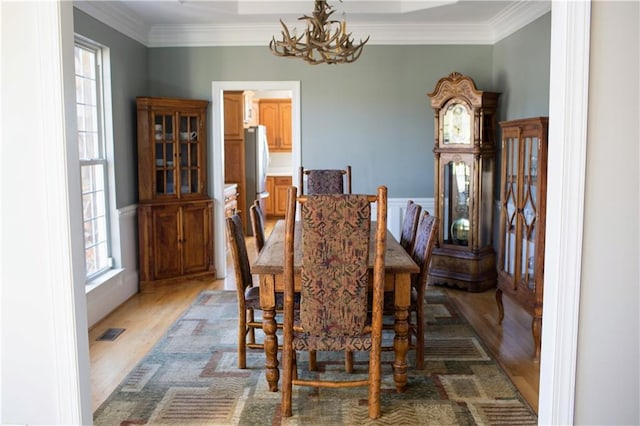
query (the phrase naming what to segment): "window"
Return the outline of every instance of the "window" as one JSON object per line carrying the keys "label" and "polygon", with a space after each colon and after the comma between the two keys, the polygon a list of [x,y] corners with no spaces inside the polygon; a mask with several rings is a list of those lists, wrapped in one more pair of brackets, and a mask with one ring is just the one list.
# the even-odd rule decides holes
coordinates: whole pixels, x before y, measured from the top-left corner
{"label": "window", "polygon": [[110,269],[112,265],[110,236],[109,183],[108,172],[109,166],[106,146],[108,142],[104,111],[105,88],[103,84],[103,48],[84,39],[77,38],[75,45],[75,69],[77,124],[82,194],[85,264],[87,281]]}

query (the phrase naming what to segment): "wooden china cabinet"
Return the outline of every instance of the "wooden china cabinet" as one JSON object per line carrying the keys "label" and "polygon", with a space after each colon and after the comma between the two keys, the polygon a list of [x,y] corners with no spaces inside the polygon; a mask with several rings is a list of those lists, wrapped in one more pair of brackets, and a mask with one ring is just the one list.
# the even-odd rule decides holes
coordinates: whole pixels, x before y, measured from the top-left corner
{"label": "wooden china cabinet", "polygon": [[213,201],[207,196],[206,177],[206,115],[209,101],[203,100],[191,100],[143,97],[137,97],[139,203],[138,210],[140,270],[141,287],[153,282],[188,276],[215,274],[213,246]]}
{"label": "wooden china cabinet", "polygon": [[496,297],[499,313],[499,324],[504,319],[502,295],[506,293],[532,315],[532,331],[535,347],[535,358],[539,360],[541,336],[546,212],[547,163],[548,141],[547,143],[548,117],[531,118],[501,122],[502,134],[500,223],[499,227],[498,278]]}

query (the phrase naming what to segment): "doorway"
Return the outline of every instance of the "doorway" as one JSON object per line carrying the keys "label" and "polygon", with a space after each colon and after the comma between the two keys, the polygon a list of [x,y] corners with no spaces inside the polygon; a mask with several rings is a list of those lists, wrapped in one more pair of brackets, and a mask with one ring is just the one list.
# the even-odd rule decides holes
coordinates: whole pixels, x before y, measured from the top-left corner
{"label": "doorway", "polygon": [[214,241],[215,265],[217,273],[217,278],[224,278],[227,273],[226,268],[224,214],[224,185],[225,181],[224,170],[224,110],[223,95],[225,91],[252,91],[256,92],[281,91],[289,91],[291,95],[292,150],[291,161],[292,178],[295,183],[297,179],[297,172],[301,163],[300,132],[300,81],[212,81],[212,117],[210,127],[213,142],[212,147],[208,154],[209,173],[208,180],[211,184],[209,192],[214,200]]}

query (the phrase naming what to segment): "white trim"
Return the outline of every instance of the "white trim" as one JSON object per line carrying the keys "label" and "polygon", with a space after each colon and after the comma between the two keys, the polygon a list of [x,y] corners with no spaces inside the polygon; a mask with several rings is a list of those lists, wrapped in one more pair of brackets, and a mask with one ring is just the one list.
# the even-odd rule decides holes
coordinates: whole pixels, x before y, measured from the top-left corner
{"label": "white trim", "polygon": [[586,134],[588,105],[590,2],[585,0],[572,2],[554,2],[552,8],[551,43],[549,146],[546,237],[545,264],[545,282],[538,420],[540,424],[573,425],[576,382],[576,367],[583,228],[583,216],[585,192]]}
{"label": "white trim", "polygon": [[57,380],[55,394],[58,417],[51,419],[53,423],[84,424],[91,419],[89,376],[87,330],[83,293],[78,290],[84,287],[84,252],[80,250],[84,244],[74,244],[76,231],[81,231],[81,211],[79,170],[69,168],[69,164],[77,164],[76,120],[74,82],[73,50],[64,47],[73,45],[73,16],[71,6],[62,2],[42,2],[34,9],[39,32],[37,53],[40,81],[34,83],[39,84],[40,98],[41,141],[45,160],[42,166],[46,184],[46,214],[43,219],[47,222],[48,271],[53,329],[52,356],[55,364]]}
{"label": "white trim", "polygon": [[214,241],[215,263],[217,278],[224,278],[226,274],[226,234],[224,224],[224,156],[223,95],[224,91],[241,90],[266,91],[292,91],[292,160],[293,182],[297,181],[297,172],[301,163],[300,136],[300,81],[212,81],[212,92],[211,123],[208,129],[215,129],[211,132],[213,141],[211,151],[208,155],[209,182],[214,184],[208,187],[213,188],[214,210]]}

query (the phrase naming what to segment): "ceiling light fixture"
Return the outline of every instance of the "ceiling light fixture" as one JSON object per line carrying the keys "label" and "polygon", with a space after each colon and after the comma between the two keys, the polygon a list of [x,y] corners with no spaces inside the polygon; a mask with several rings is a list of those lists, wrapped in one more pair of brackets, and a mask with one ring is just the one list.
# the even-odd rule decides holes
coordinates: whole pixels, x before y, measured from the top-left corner
{"label": "ceiling light fixture", "polygon": [[282,40],[277,41],[274,36],[269,44],[270,51],[277,56],[295,58],[300,58],[313,65],[324,63],[330,64],[349,63],[353,62],[360,57],[363,47],[369,40],[368,36],[365,41],[360,40],[359,44],[354,44],[351,33],[346,33],[346,20],[339,21],[330,19],[335,10],[324,0],[315,0],[313,16],[304,15],[298,19],[307,21],[307,28],[301,36],[297,36],[295,27],[292,35],[282,20],[279,20],[283,28],[282,33]]}

